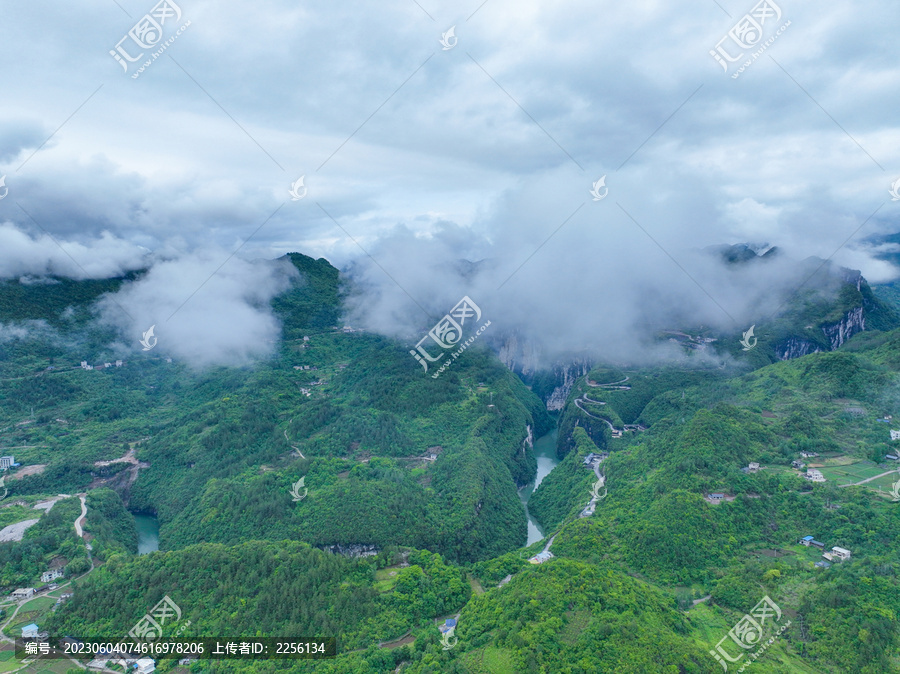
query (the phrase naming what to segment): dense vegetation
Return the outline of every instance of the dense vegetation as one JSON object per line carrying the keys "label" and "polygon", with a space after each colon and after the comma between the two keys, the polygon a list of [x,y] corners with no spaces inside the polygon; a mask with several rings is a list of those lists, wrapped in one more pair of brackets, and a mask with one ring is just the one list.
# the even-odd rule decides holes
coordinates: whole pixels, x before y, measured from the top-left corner
{"label": "dense vegetation", "polygon": [[[861,332],[837,351],[774,363],[780,343],[794,338],[829,347],[823,329],[863,305],[871,328],[893,328],[897,316],[862,283],[803,290],[789,314],[759,330],[760,348],[744,354],[734,344],[713,346],[740,359],[734,366],[662,368],[597,367],[576,382],[557,420],[540,403],[560,383],[560,371],[537,373],[524,384],[485,349],[472,348],[439,379],[424,377],[405,346],[373,334],[341,331],[340,301],[351,291],[328,262],[294,254],[285,258],[300,274],[272,304],[284,327],[282,349],[256,367],[193,371],[149,354],[137,354],[122,367],[88,372],[76,367],[85,352],[105,358],[106,332],[89,322],[90,302],[124,281],[7,284],[0,319],[16,322],[0,341],[0,426],[4,446],[36,474],[7,481],[0,526],[39,518],[19,542],[0,543],[0,585],[33,586],[47,567],[63,565],[68,576],[87,572],[69,602],[35,620],[54,633],[107,636],[124,633],[164,595],[178,603],[185,635],[338,636],[340,655],[332,662],[203,662],[192,667],[203,672],[432,673],[721,672],[709,650],[766,594],[793,622],[756,665],[765,672],[900,672],[900,510],[888,494],[896,471],[885,415],[900,417],[900,332]],[[553,538],[552,559],[538,566],[527,561],[546,541],[527,547],[525,517],[516,489],[533,478],[536,463],[525,437],[544,435],[557,421],[560,462],[530,498],[529,510]],[[138,556],[132,510],[159,515],[162,552]],[[86,529],[95,569],[72,524],[81,512],[78,497],[62,498],[45,514],[31,508],[39,499],[87,491]],[[591,516],[579,518],[597,478],[584,456],[608,450],[601,467],[608,491]],[[797,544],[805,535],[852,550],[851,561],[816,568],[822,551]],[[811,483],[790,465],[811,451],[828,482]],[[377,545],[378,555],[353,560],[321,549],[331,545]],[[435,624],[459,614],[458,645],[445,650]],[[641,424],[614,439],[609,425]],[[138,466],[123,460],[133,450]]]}

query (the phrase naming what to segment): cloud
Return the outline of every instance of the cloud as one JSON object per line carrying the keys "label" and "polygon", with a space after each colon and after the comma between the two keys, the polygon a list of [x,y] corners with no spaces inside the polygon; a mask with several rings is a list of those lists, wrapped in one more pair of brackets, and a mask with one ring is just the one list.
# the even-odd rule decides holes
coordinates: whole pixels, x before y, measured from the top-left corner
{"label": "cloud", "polygon": [[[888,280],[894,272],[865,238],[896,231],[896,204],[880,207],[900,169],[900,68],[891,55],[890,0],[865,0],[846,7],[779,3],[792,26],[736,81],[708,53],[754,2],[722,9],[715,1],[690,7],[648,0],[608,7],[601,12],[588,0],[553,5],[532,0],[493,0],[486,4],[421,8],[409,1],[358,7],[276,0],[262,7],[229,0],[183,4],[192,26],[136,81],[108,53],[145,9],[125,12],[107,2],[88,2],[74,14],[71,4],[54,1],[9,7],[7,50],[30,56],[5,74],[0,120],[0,175],[6,173],[11,195],[0,202],[0,220],[25,231],[35,226],[16,203],[57,239],[85,247],[71,253],[93,275],[105,272],[97,241],[152,250],[154,260],[183,258],[217,247],[269,259],[296,250],[350,269],[368,293],[351,305],[351,315],[384,332],[408,332],[441,315],[468,289],[511,325],[552,331],[559,348],[575,348],[595,334],[612,351],[634,342],[637,328],[657,324],[677,306],[712,324],[749,321],[768,300],[761,289],[787,287],[791,270],[767,264],[768,281],[718,268],[691,250],[728,242],[769,241],[797,260],[814,255],[861,269],[874,280]],[[2,274],[82,273],[53,252],[0,261]],[[611,195],[601,203],[588,202],[551,238],[551,234],[585,201],[591,182],[605,174]],[[297,177],[305,174],[309,197],[293,203],[286,192]],[[127,246],[113,254],[109,269],[132,268]],[[437,39],[454,24],[459,46],[444,52]],[[360,249],[370,252],[405,290],[401,290]],[[460,276],[460,259],[485,261]],[[52,137],[25,165],[21,164],[52,132]]]}
{"label": "cloud", "polygon": [[0,344],[5,344],[12,341],[40,338],[47,338],[55,335],[55,331],[44,321],[38,320],[26,320],[13,323],[4,323],[0,322]]}
{"label": "cloud", "polygon": [[0,250],[4,251],[0,258],[0,278],[13,278],[21,276],[39,276],[51,275],[79,279],[94,279],[118,276],[130,270],[140,269],[146,262],[147,250],[105,231],[95,238],[89,238],[84,242],[56,239],[45,233],[29,234],[11,223],[2,223],[0,227]]}
{"label": "cloud", "polygon": [[[479,227],[467,228],[445,222],[426,237],[400,226],[369,249],[378,264],[362,259],[348,270],[362,292],[348,303],[348,322],[414,343],[463,296],[469,296],[492,322],[491,337],[504,339],[515,334],[541,353],[545,364],[578,355],[636,363],[671,360],[677,353],[656,340],[661,330],[683,327],[705,328],[734,334],[771,320],[806,279],[809,269],[788,253],[747,265],[728,264],[707,246],[741,242],[715,228],[705,233],[677,214],[678,202],[673,203],[672,218],[660,221],[622,186],[612,183],[610,198],[594,203],[583,190],[571,190],[562,172],[550,172],[539,177],[540,191],[526,183],[506,193]],[[739,205],[740,223],[760,223],[759,229],[747,228],[742,233],[778,234],[771,224],[778,221],[778,212],[752,203]],[[868,260],[868,250],[847,251],[848,259]],[[881,277],[897,271],[884,264]],[[480,262],[469,265],[454,253]],[[630,204],[628,213],[614,199]]]}
{"label": "cloud", "polygon": [[123,355],[130,352],[133,357],[142,352],[139,340],[152,325],[158,341],[148,356],[170,356],[198,369],[215,365],[244,365],[272,354],[280,337],[280,325],[269,306],[271,298],[288,287],[291,278],[298,275],[296,268],[285,262],[249,262],[233,257],[223,264],[229,253],[217,250],[210,250],[157,262],[138,280],[125,284],[118,292],[104,296],[97,304],[101,320],[118,328],[124,340],[115,346]]}

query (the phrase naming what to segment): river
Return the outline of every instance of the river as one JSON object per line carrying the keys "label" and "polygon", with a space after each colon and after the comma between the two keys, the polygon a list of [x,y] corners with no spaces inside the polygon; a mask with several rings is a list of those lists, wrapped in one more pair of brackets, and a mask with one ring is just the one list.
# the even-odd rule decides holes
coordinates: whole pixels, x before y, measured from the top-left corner
{"label": "river", "polygon": [[144,514],[135,514],[134,517],[138,535],[138,554],[145,554],[159,549],[159,525],[158,520],[155,516]]}
{"label": "river", "polygon": [[534,481],[527,484],[519,490],[519,494],[525,508],[527,520],[527,545],[530,545],[544,538],[544,533],[529,513],[527,506],[528,501],[531,495],[544,478],[558,465],[559,461],[557,457],[557,431],[554,427],[554,430],[538,439],[534,443],[534,451],[537,461],[537,473]]}

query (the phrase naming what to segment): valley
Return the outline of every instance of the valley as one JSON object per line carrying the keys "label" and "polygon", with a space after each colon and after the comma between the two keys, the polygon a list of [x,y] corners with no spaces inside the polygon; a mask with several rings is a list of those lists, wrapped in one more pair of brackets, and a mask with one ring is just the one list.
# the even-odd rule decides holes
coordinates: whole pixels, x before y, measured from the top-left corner
{"label": "valley", "polygon": [[[469,348],[440,379],[425,377],[402,343],[365,331],[340,329],[337,271],[298,253],[289,258],[305,279],[272,301],[283,322],[284,340],[272,358],[252,366],[197,369],[163,355],[133,355],[117,367],[86,370],[78,362],[117,362],[99,326],[79,326],[84,342],[34,338],[0,343],[2,449],[18,463],[3,477],[7,494],[0,502],[0,582],[6,593],[41,587],[48,571],[60,569],[67,584],[3,604],[7,639],[31,622],[52,633],[100,637],[124,633],[165,595],[179,605],[184,636],[240,634],[337,636],[339,647],[335,660],[291,661],[289,672],[480,673],[646,671],[714,672],[743,649],[728,631],[764,598],[778,606],[781,635],[760,657],[760,672],[898,672],[900,511],[891,489],[900,481],[890,423],[900,416],[900,324],[844,336],[838,347],[782,361],[763,330],[760,350],[726,366],[702,360],[657,365],[577,365],[535,379],[515,374],[485,345]],[[183,662],[160,659],[156,671],[275,672],[269,661]],[[17,306],[0,305],[3,321],[15,321]],[[734,349],[722,335],[704,349]]]}

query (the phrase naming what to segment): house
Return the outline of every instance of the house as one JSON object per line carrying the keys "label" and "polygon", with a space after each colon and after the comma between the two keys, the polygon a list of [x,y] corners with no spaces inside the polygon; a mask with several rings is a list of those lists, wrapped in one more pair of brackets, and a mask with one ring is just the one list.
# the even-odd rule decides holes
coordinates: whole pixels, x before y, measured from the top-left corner
{"label": "house", "polygon": [[115,363],[115,367],[120,367],[123,365],[123,361],[121,360],[116,360]]}
{"label": "house", "polygon": [[895,461],[900,460],[900,459],[897,455],[891,454],[887,454],[884,459]]}
{"label": "house", "polygon": [[551,552],[547,551],[543,551],[528,560],[531,564],[541,564],[549,560],[554,556]]}
{"label": "house", "polygon": [[749,472],[757,472],[760,468],[760,464],[757,462],[750,462],[748,466]]}
{"label": "house", "polygon": [[150,658],[140,658],[134,664],[134,669],[137,674],[149,674],[155,671],[155,661]]}
{"label": "house", "polygon": [[63,571],[56,569],[58,570],[49,570],[43,573],[41,577],[41,582],[47,583],[56,579],[64,576]]}
{"label": "house", "polygon": [[87,361],[81,361],[80,366],[81,368],[86,370],[90,368],[89,367]]}
{"label": "house", "polygon": [[808,468],[805,475],[806,479],[813,482],[826,482],[826,479],[823,475],[820,470]]}
{"label": "house", "polygon": [[717,502],[721,501],[724,497],[724,493],[712,493],[708,495],[709,500]]}
{"label": "house", "polygon": [[597,454],[593,453],[590,453],[584,458],[583,463],[585,465],[590,465],[593,463],[595,459],[599,459],[600,458]]}
{"label": "house", "polygon": [[50,587],[49,584],[48,584],[35,589],[35,594],[38,594],[47,591],[49,591]]}
{"label": "house", "polygon": [[51,583],[48,585],[48,589],[51,591],[57,589],[59,586],[59,584],[55,583]]}
{"label": "house", "polygon": [[890,436],[892,441],[900,439],[900,431],[892,430],[890,430]]}
{"label": "house", "polygon": [[808,547],[811,543],[813,540],[813,536],[809,535],[808,535],[804,537],[799,541],[800,544]]}
{"label": "house", "polygon": [[22,639],[31,638],[37,638],[38,634],[38,625],[32,623],[27,625],[22,628]]}
{"label": "house", "polygon": [[827,561],[821,560],[816,562],[815,562],[814,566],[820,568],[829,568],[831,565],[831,563]]}
{"label": "house", "polygon": [[803,463],[799,460],[794,460],[791,464],[792,468],[799,470],[801,470],[805,468],[805,464]]}
{"label": "house", "polygon": [[66,600],[72,597],[74,593],[68,592],[70,593],[64,593],[60,595],[60,599],[62,600]]}
{"label": "house", "polygon": [[448,632],[456,628],[457,624],[456,620],[452,618],[447,618],[443,624],[439,626],[439,630],[443,633]]}
{"label": "house", "polygon": [[11,593],[14,598],[28,598],[32,596],[35,592],[34,588],[18,588]]}
{"label": "house", "polygon": [[801,451],[801,457],[804,458],[814,458],[819,456],[819,454],[815,452],[809,452]]}
{"label": "house", "polygon": [[308,336],[304,336],[303,339],[304,342],[309,342],[309,338]]}
{"label": "house", "polygon": [[848,550],[840,547],[834,546],[831,551],[832,558],[842,562],[848,560],[851,556],[851,552]]}
{"label": "house", "polygon": [[14,456],[10,455],[8,456],[4,456],[0,457],[0,470],[7,470],[15,465]]}
{"label": "house", "polygon": [[104,364],[104,368],[108,368],[112,367],[112,363],[106,362]]}

